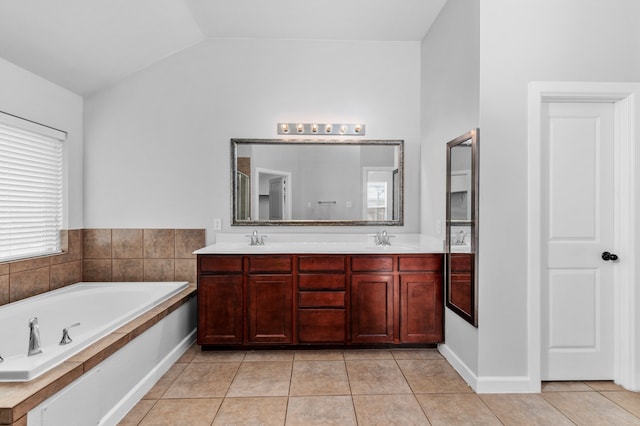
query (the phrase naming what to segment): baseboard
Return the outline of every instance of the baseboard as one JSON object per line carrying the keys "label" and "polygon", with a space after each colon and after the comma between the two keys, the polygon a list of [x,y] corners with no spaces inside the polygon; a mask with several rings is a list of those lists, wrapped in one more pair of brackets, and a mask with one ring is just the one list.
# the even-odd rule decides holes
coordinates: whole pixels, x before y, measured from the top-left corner
{"label": "baseboard", "polygon": [[438,348],[440,352],[450,364],[461,376],[470,387],[478,394],[489,393],[540,393],[540,383],[532,383],[530,377],[526,376],[478,376],[445,344],[441,344]]}

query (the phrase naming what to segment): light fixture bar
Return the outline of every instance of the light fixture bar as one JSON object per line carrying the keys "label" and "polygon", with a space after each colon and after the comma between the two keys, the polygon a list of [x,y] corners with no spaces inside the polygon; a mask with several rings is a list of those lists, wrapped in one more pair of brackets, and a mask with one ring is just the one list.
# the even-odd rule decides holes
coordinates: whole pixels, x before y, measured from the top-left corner
{"label": "light fixture bar", "polygon": [[326,123],[278,123],[277,128],[277,133],[280,135],[339,135],[337,136],[345,135],[354,136],[365,135],[365,124]]}

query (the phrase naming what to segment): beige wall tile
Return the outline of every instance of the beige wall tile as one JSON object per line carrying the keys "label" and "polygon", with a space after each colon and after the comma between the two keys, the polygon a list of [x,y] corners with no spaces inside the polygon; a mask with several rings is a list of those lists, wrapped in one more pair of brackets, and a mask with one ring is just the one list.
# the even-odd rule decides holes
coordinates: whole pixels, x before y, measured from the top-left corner
{"label": "beige wall tile", "polygon": [[72,284],[76,283],[82,280],[82,262],[79,260],[74,261],[51,266],[50,287],[52,290]]}
{"label": "beige wall tile", "polygon": [[51,265],[59,264],[82,259],[82,230],[69,230],[67,231],[63,231],[66,235],[66,246],[63,247],[64,253],[59,255],[53,256],[51,258]]}
{"label": "beige wall tile", "polygon": [[49,290],[50,267],[46,266],[38,269],[32,269],[11,274],[9,279],[10,293],[10,301],[12,302],[43,293]]}
{"label": "beige wall tile", "polygon": [[196,258],[196,255],[192,254],[192,252],[205,246],[205,229],[175,229],[175,258],[180,259],[187,259]]}
{"label": "beige wall tile", "polygon": [[143,258],[143,229],[112,229],[112,254],[113,258]]}
{"label": "beige wall tile", "polygon": [[175,263],[174,259],[144,259],[144,266],[143,281],[175,281]]}
{"label": "beige wall tile", "polygon": [[9,265],[11,264],[7,263],[0,263],[0,275],[5,275],[9,274],[9,269],[10,271]]}
{"label": "beige wall tile", "polygon": [[85,259],[83,262],[83,267],[82,280],[85,281],[99,282],[102,281],[112,281],[112,259]]}
{"label": "beige wall tile", "polygon": [[143,236],[144,258],[165,259],[175,257],[175,229],[145,229],[143,232]]}
{"label": "beige wall tile", "polygon": [[111,229],[85,229],[83,233],[83,251],[84,259],[109,259],[112,255],[112,250]]}
{"label": "beige wall tile", "polygon": [[9,263],[9,269],[11,274],[18,272],[35,269],[41,268],[50,265],[51,256],[47,256],[43,257],[40,257],[18,261],[12,262]]}
{"label": "beige wall tile", "polygon": [[197,263],[196,259],[175,259],[175,281],[187,281],[191,283],[197,283]]}
{"label": "beige wall tile", "polygon": [[120,282],[129,281],[143,281],[143,259],[112,259],[112,280]]}
{"label": "beige wall tile", "polygon": [[9,292],[9,275],[0,275],[0,305],[3,305],[9,303],[10,299]]}

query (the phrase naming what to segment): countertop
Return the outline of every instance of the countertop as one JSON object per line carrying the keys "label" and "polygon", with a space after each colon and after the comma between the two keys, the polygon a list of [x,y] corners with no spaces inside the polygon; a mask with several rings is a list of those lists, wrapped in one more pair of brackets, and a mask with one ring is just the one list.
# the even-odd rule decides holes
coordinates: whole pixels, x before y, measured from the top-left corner
{"label": "countertop", "polygon": [[294,254],[303,253],[326,254],[410,254],[443,253],[443,241],[420,234],[395,234],[389,232],[390,246],[379,246],[374,243],[374,234],[307,234],[259,232],[259,236],[264,237],[264,245],[250,245],[250,235],[254,230],[244,233],[223,233],[217,234],[215,243],[195,251],[194,254]]}

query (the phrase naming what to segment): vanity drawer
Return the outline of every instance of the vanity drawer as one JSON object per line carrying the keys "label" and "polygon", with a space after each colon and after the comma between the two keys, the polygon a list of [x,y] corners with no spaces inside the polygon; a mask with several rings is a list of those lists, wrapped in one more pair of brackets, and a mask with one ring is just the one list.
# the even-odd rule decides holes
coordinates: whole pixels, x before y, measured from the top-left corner
{"label": "vanity drawer", "polygon": [[229,256],[207,255],[199,255],[199,264],[200,272],[205,273],[232,273],[241,274],[243,270],[243,256]]}
{"label": "vanity drawer", "polygon": [[469,253],[454,253],[450,255],[451,269],[452,272],[471,272],[472,268],[473,254]]}
{"label": "vanity drawer", "polygon": [[442,272],[443,262],[442,256],[438,255],[432,255],[428,256],[399,256],[399,271],[425,271]]}
{"label": "vanity drawer", "polygon": [[304,290],[344,290],[346,287],[346,279],[344,274],[300,274],[298,280],[299,289]]}
{"label": "vanity drawer", "polygon": [[315,256],[299,256],[298,261],[298,267],[300,272],[345,272],[345,256]]}
{"label": "vanity drawer", "polygon": [[249,273],[292,273],[292,256],[254,256],[252,257],[248,257],[248,265]]}
{"label": "vanity drawer", "polygon": [[393,257],[389,256],[355,256],[351,258],[351,270],[354,272],[393,272]]}
{"label": "vanity drawer", "polygon": [[340,292],[299,292],[298,308],[310,308],[333,307],[345,307],[345,291]]}
{"label": "vanity drawer", "polygon": [[346,340],[346,316],[345,309],[300,309],[298,312],[298,341],[301,343],[333,343],[344,344]]}

